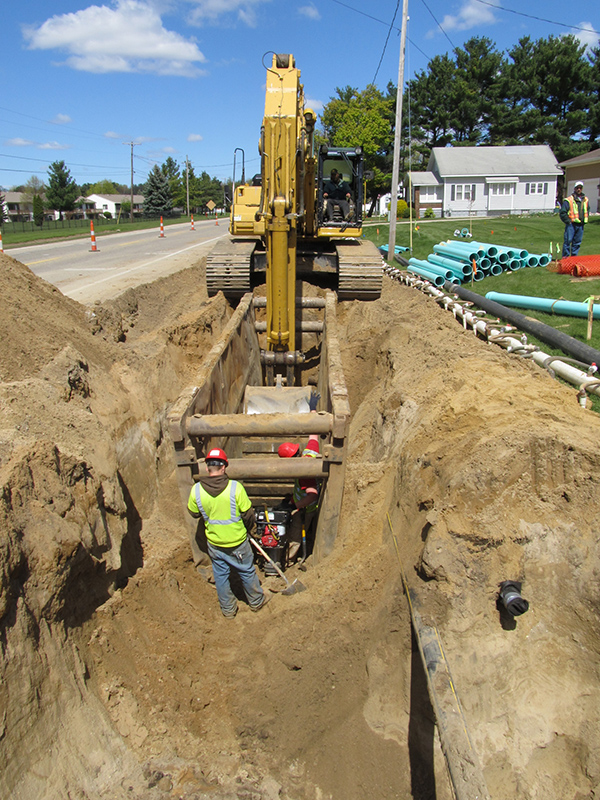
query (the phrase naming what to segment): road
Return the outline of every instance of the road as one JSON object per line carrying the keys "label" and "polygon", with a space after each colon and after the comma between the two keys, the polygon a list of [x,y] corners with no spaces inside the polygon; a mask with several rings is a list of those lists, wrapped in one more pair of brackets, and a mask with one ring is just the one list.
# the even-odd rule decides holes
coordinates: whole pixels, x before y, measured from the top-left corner
{"label": "road", "polygon": [[164,228],[164,239],[160,235],[159,228],[96,236],[96,251],[92,251],[90,238],[47,243],[13,248],[5,252],[25,264],[37,275],[57,287],[65,295],[84,304],[110,299],[129,288],[173,273],[192,265],[213,248],[217,240],[228,234],[228,220],[221,219],[216,225],[215,220],[195,222],[193,231],[189,223],[173,225]]}

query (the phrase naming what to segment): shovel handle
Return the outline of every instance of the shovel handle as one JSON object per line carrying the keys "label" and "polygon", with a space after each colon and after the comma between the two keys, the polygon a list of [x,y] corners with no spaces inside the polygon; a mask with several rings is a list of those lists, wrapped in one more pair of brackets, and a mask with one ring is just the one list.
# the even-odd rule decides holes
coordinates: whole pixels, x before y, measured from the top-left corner
{"label": "shovel handle", "polygon": [[250,541],[261,554],[274,568],[279,575],[285,582],[288,587],[292,585],[290,583],[282,571],[274,561],[270,558],[266,552],[258,542],[251,536],[249,536]]}

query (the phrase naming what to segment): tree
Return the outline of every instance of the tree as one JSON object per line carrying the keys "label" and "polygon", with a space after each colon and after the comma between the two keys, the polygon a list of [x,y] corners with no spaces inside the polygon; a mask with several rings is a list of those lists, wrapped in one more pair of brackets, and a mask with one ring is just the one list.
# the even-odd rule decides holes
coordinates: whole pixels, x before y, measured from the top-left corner
{"label": "tree", "polygon": [[35,226],[41,227],[43,223],[44,215],[44,204],[40,194],[35,194],[32,201],[33,211],[33,218]]}
{"label": "tree", "polygon": [[453,138],[451,117],[453,97],[452,90],[456,69],[455,62],[447,55],[433,57],[427,66],[427,71],[420,71],[408,85],[405,97],[404,108],[410,108],[414,148],[421,157],[420,169],[425,169],[433,147],[443,147],[449,144]]}
{"label": "tree", "polygon": [[119,188],[114,182],[107,179],[104,179],[90,186],[87,194],[100,194],[98,195],[117,194],[122,193]]}
{"label": "tree", "polygon": [[600,45],[591,49],[587,56],[590,66],[590,95],[588,119],[587,136],[589,143],[593,146],[597,145],[600,137]]}
{"label": "tree", "polygon": [[165,162],[161,165],[162,174],[167,178],[173,204],[181,207],[185,207],[186,197],[186,188],[183,182],[180,168],[178,164],[170,155]]}
{"label": "tree", "polygon": [[66,166],[64,161],[55,161],[50,166],[48,171],[49,177],[48,185],[46,193],[46,198],[47,206],[59,212],[60,219],[62,219],[63,212],[69,212],[74,210],[77,197],[79,193],[78,187],[71,175],[69,170]]}
{"label": "tree", "polygon": [[5,195],[0,192],[0,225],[7,220],[7,213],[5,203]]}
{"label": "tree", "polygon": [[143,211],[145,216],[167,216],[171,212],[173,205],[168,179],[161,169],[158,165],[154,165],[149,173],[144,193],[144,198]]}
{"label": "tree", "polygon": [[504,57],[495,48],[493,42],[485,37],[473,37],[464,44],[464,48],[455,48],[456,67],[450,100],[451,104],[450,120],[453,132],[453,142],[460,143],[478,144],[487,138],[488,129],[494,108],[499,100],[499,78]]}

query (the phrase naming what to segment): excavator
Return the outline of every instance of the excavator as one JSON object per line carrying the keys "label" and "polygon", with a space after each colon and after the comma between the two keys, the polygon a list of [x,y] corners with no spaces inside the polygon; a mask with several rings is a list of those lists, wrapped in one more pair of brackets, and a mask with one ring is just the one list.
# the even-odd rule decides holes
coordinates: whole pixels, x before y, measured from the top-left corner
{"label": "excavator", "polygon": [[[277,359],[289,365],[297,364],[301,357],[296,348],[296,282],[298,278],[314,282],[333,281],[340,300],[358,299],[368,300],[380,297],[382,281],[382,258],[374,244],[362,238],[362,214],[364,193],[362,149],[322,146],[314,153],[315,112],[305,105],[304,89],[292,54],[273,54],[271,66],[267,68],[265,110],[260,136],[261,172],[250,181],[234,187],[230,221],[231,239],[216,247],[207,259],[206,276],[209,297],[221,290],[229,299],[238,299],[251,289],[253,278],[266,279],[267,351],[286,355]],[[334,200],[328,204],[322,194],[333,169],[337,171],[351,192],[350,212],[343,215]]]}
{"label": "excavator", "polygon": [[[229,459],[228,477],[242,480],[255,507],[272,520],[273,509],[293,490],[295,478],[314,478],[321,488],[318,520],[312,555],[315,562],[329,554],[336,538],[343,493],[350,411],[340,351],[337,318],[337,299],[373,300],[380,297],[384,262],[376,247],[362,238],[363,156],[361,148],[314,147],[315,112],[305,106],[304,90],[292,54],[274,54],[267,72],[265,111],[260,137],[261,172],[234,188],[230,222],[231,237],[215,248],[207,259],[206,274],[208,294],[213,297],[221,290],[228,299],[239,301],[225,329],[201,362],[193,383],[170,408],[168,429],[174,446],[178,480],[184,510],[207,453],[213,446],[225,450]],[[278,458],[278,448],[285,439],[301,445],[309,434],[320,437],[319,458]],[[333,169],[341,175],[352,201],[347,205],[324,201],[325,187]],[[194,523],[186,512],[195,564],[208,564],[207,556],[195,539]],[[303,280],[326,289],[317,296],[302,297]],[[277,551],[273,524],[262,544]],[[309,414],[311,392],[319,396],[318,414]],[[266,282],[266,297],[255,297],[251,289]],[[305,352],[319,353],[310,359],[307,366]],[[327,284],[334,282],[337,295]]]}

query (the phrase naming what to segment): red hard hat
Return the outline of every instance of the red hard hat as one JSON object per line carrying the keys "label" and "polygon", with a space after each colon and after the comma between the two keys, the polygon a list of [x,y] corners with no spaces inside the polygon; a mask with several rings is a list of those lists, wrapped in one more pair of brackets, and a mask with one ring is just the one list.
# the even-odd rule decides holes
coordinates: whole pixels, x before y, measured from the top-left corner
{"label": "red hard hat", "polygon": [[289,442],[284,442],[279,446],[278,451],[278,455],[283,458],[293,457],[298,453],[299,449],[299,445]]}
{"label": "red hard hat", "polygon": [[228,461],[227,457],[225,453],[222,449],[217,448],[213,448],[207,453],[206,457],[206,461],[212,460],[224,462],[227,467]]}

